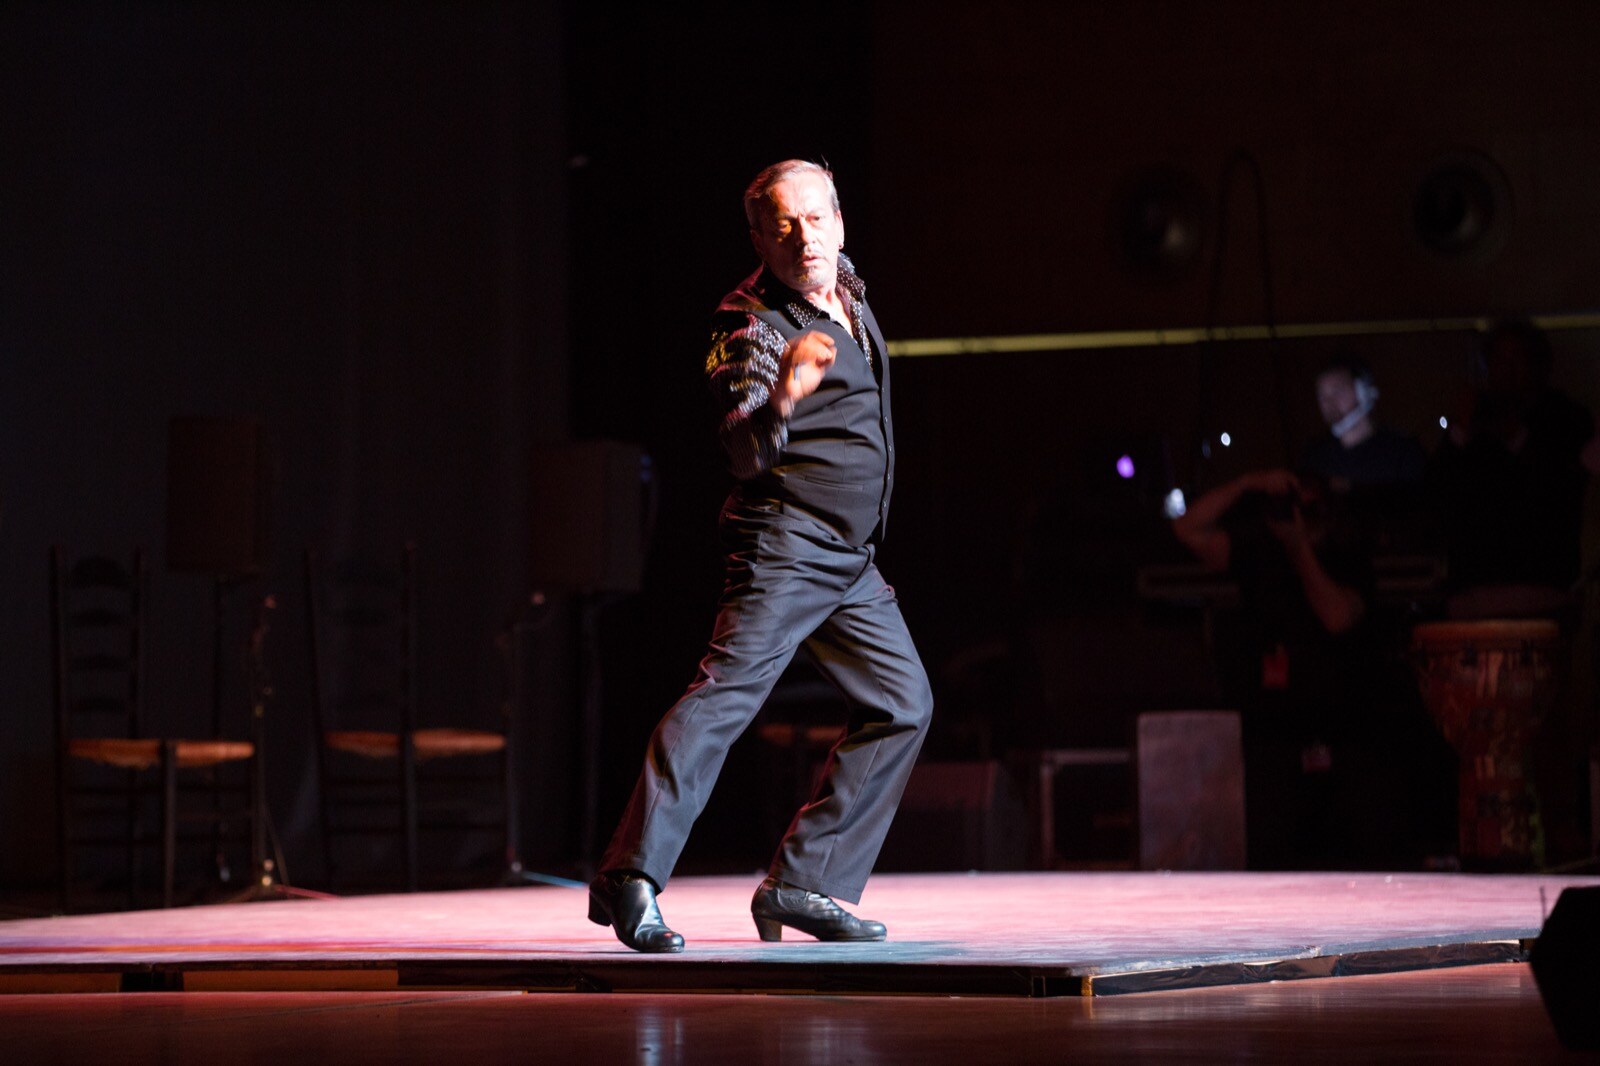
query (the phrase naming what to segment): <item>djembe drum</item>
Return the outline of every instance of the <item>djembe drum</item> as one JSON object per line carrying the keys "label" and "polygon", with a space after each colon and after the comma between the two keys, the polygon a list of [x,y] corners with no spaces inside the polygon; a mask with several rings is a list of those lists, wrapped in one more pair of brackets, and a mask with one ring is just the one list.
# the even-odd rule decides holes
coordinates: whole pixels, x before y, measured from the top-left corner
{"label": "djembe drum", "polygon": [[1543,847],[1537,831],[1538,801],[1528,766],[1530,746],[1556,694],[1556,654],[1561,642],[1558,624],[1545,620],[1487,620],[1420,624],[1414,628],[1412,645],[1421,696],[1434,721],[1459,757],[1459,840],[1463,868],[1505,870],[1526,869],[1536,865]]}

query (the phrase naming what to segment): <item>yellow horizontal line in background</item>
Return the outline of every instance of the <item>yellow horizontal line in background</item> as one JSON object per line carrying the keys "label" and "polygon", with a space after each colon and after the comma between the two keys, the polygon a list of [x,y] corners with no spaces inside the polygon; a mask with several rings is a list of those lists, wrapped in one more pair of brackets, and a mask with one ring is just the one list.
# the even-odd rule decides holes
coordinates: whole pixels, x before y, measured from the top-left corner
{"label": "yellow horizontal line in background", "polygon": [[[1439,332],[1486,330],[1495,320],[1488,318],[1438,318],[1421,319],[1247,326],[1089,332],[970,337],[913,339],[889,342],[889,355],[902,357],[1033,352],[1197,344],[1206,341],[1234,341]],[[1600,328],[1600,313],[1531,316],[1534,324],[1545,330]]]}

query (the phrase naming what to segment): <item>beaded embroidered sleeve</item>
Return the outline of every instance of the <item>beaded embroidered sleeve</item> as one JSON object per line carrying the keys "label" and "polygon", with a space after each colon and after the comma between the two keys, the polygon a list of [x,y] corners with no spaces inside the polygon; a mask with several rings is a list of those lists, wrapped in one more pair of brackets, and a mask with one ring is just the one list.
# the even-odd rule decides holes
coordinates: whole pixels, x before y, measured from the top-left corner
{"label": "beaded embroidered sleeve", "polygon": [[[726,309],[716,315],[705,367],[711,388],[723,413],[718,432],[733,475],[742,480],[758,476],[776,464],[788,439],[788,425],[769,402],[787,341],[776,328],[753,313]],[[764,271],[759,274],[761,293],[741,288],[740,295],[755,303],[781,308],[801,328],[809,327],[822,313],[804,297],[782,285]],[[839,283],[849,297],[852,331],[871,366],[873,355],[862,315],[866,289],[848,257],[839,255]]]}
{"label": "beaded embroidered sleeve", "polygon": [[788,439],[787,424],[769,402],[786,342],[774,327],[752,314],[724,313],[715,318],[706,368],[710,386],[723,412],[718,434],[735,478],[751,479],[774,465]]}

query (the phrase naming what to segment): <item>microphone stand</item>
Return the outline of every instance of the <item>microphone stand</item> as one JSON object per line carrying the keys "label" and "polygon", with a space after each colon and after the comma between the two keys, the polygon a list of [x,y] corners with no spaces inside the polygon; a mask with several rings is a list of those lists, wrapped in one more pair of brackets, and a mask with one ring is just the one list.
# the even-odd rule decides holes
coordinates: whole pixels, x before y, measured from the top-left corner
{"label": "microphone stand", "polygon": [[336,899],[335,895],[291,886],[289,882],[267,801],[265,767],[265,725],[266,705],[273,692],[265,660],[265,643],[268,630],[267,613],[277,606],[276,597],[268,592],[257,602],[253,625],[245,645],[245,667],[251,707],[251,739],[254,749],[251,774],[252,807],[251,822],[251,885],[242,892],[230,898],[227,902],[245,902],[270,899]]}

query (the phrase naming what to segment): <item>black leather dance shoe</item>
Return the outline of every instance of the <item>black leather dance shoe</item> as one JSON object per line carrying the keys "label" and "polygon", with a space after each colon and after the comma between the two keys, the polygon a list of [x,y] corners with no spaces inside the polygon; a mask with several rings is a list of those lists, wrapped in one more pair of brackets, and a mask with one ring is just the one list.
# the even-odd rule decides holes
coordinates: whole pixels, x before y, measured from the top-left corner
{"label": "black leather dance shoe", "polygon": [[752,901],[752,915],[761,941],[781,941],[783,927],[787,926],[823,941],[884,941],[887,929],[881,922],[862,920],[845,911],[829,896],[795,887],[769,876],[757,889]]}
{"label": "black leather dance shoe", "polygon": [[684,950],[684,938],[666,926],[656,901],[656,888],[651,881],[639,875],[618,871],[606,871],[590,884],[589,919],[596,924],[611,926],[620,942],[633,950],[649,953],[675,953]]}

